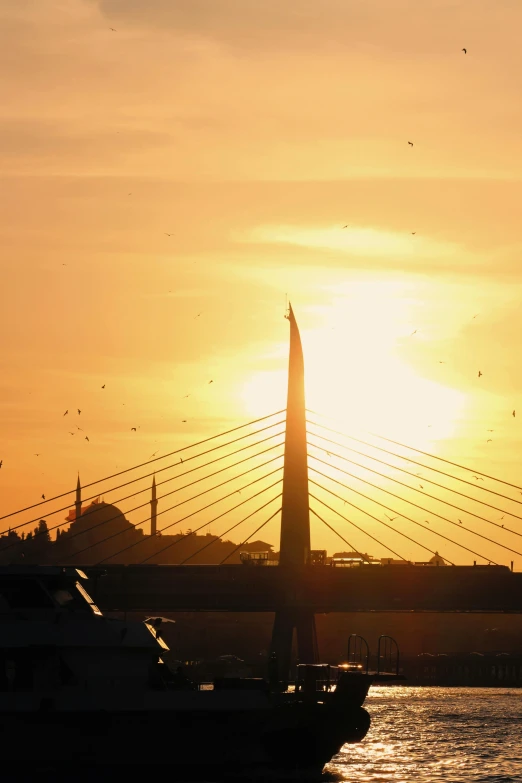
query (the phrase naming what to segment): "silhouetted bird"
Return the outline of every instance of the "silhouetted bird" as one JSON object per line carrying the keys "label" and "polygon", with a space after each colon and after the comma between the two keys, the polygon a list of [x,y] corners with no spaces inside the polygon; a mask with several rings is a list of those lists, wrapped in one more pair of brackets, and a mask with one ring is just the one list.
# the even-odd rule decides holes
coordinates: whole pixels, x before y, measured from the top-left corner
{"label": "silhouetted bird", "polygon": [[488,439],[487,442],[487,443],[492,442],[492,439]]}
{"label": "silhouetted bird", "polygon": [[462,524],[462,522],[460,519],[458,520],[459,524]]}
{"label": "silhouetted bird", "polygon": [[411,232],[412,235],[415,235],[417,233],[415,232]]}
{"label": "silhouetted bird", "polygon": [[90,443],[88,436],[85,436],[85,440],[89,441]]}
{"label": "silhouetted bird", "polygon": [[159,451],[157,451],[153,453],[149,459],[153,458],[158,452]]}
{"label": "silhouetted bird", "polygon": [[478,480],[482,480],[483,482],[483,478],[479,476],[473,475],[473,479],[474,477],[478,482]]}
{"label": "silhouetted bird", "polygon": [[445,364],[445,362],[443,361],[438,360],[440,361],[437,363],[441,364]]}
{"label": "silhouetted bird", "polygon": [[430,524],[428,520],[426,520],[424,521],[428,524]]}
{"label": "silhouetted bird", "polygon": [[413,147],[413,142],[409,141],[408,140],[408,144]]}
{"label": "silhouetted bird", "polygon": [[183,459],[181,457],[180,460],[180,464],[183,463]]}
{"label": "silhouetted bird", "polygon": [[40,453],[36,453],[35,456],[38,456],[36,457],[40,456]]}
{"label": "silhouetted bird", "polygon": [[195,316],[194,320],[200,317],[202,313],[199,313]]}
{"label": "silhouetted bird", "polygon": [[412,336],[417,333],[417,329],[413,331],[410,336]]}
{"label": "silhouetted bird", "polygon": [[79,409],[77,409],[78,413],[79,416],[81,414],[81,410]]}
{"label": "silhouetted bird", "polygon": [[101,388],[104,389],[105,389],[105,383],[104,386],[103,384]]}
{"label": "silhouetted bird", "polygon": [[349,227],[348,224],[344,226],[343,225],[343,229],[345,229]]}
{"label": "silhouetted bird", "polygon": [[183,397],[185,400],[185,398],[189,398],[190,396],[190,394],[188,394]]}
{"label": "silhouetted bird", "polygon": [[174,236],[172,235],[174,234],[165,232],[165,236],[166,235],[169,237]]}
{"label": "silhouetted bird", "polygon": [[69,434],[74,435],[76,434],[73,432],[69,432]]}
{"label": "silhouetted bird", "polygon": [[516,412],[514,409],[512,412],[512,416],[514,417],[516,416]]}
{"label": "silhouetted bird", "polygon": [[182,423],[187,423],[187,420],[182,420]]}
{"label": "silhouetted bird", "polygon": [[132,431],[137,431],[137,428],[136,427],[132,427],[131,430]]}
{"label": "silhouetted bird", "polygon": [[482,375],[482,373],[479,369],[478,373],[478,377],[479,379]]}
{"label": "silhouetted bird", "polygon": [[424,489],[423,485],[419,485],[420,488],[423,489]]}
{"label": "silhouetted bird", "polygon": [[117,30],[114,28],[110,27],[109,29],[112,31],[116,32]]}
{"label": "silhouetted bird", "polygon": [[494,430],[492,429],[488,429],[487,432],[494,432]]}
{"label": "silhouetted bird", "polygon": [[392,518],[390,517],[386,514],[384,515],[391,521],[393,521],[399,517],[397,516]]}
{"label": "silhouetted bird", "polygon": [[504,528],[504,526],[502,523],[501,527]]}
{"label": "silhouetted bird", "polygon": [[78,431],[82,431],[84,430],[77,425],[74,426],[76,426]]}
{"label": "silhouetted bird", "polygon": [[1,468],[3,464],[3,460],[0,460],[0,468]]}
{"label": "silhouetted bird", "polygon": [[213,380],[211,380],[210,379],[209,384],[212,384],[213,382]]}
{"label": "silhouetted bird", "polygon": [[41,497],[44,501],[45,499],[45,495],[43,494],[42,493]]}
{"label": "silhouetted bird", "polygon": [[64,416],[68,415],[68,411],[67,409],[63,415]]}
{"label": "silhouetted bird", "polygon": [[467,49],[465,48],[463,48],[462,51],[463,52],[466,54],[467,53]]}

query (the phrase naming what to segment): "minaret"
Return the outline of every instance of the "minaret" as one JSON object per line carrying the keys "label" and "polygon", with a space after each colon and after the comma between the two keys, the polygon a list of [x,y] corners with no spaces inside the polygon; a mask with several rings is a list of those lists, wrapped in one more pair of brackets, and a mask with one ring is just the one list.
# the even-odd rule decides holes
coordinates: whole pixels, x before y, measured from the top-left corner
{"label": "minaret", "polygon": [[150,506],[151,504],[151,536],[157,536],[157,521],[156,523],[157,515],[157,504],[156,489],[155,474],[153,477],[151,497]]}
{"label": "minaret", "polygon": [[78,472],[78,476],[76,489],[75,512],[75,520],[77,521],[81,518],[82,512],[81,488],[79,474]]}

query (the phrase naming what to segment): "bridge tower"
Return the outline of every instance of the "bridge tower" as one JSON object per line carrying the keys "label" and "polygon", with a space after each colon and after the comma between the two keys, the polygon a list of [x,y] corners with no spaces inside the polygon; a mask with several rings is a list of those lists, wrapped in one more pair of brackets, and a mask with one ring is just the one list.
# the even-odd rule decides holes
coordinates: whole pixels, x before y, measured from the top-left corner
{"label": "bridge tower", "polygon": [[304,378],[304,359],[298,326],[291,305],[287,317],[290,324],[290,342],[283,485],[279,567],[284,567],[287,573],[286,594],[286,605],[276,611],[272,635],[271,652],[276,654],[280,680],[288,679],[290,667],[293,633],[296,629],[299,659],[303,662],[315,663],[318,659],[314,612],[299,606],[300,587],[310,556],[310,532],[306,424]]}

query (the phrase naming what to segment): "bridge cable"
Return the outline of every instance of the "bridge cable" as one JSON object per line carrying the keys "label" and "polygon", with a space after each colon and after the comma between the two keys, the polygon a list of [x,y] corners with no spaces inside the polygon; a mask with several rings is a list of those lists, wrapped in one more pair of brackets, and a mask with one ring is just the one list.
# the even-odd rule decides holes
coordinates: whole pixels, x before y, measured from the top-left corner
{"label": "bridge cable", "polygon": [[[195,530],[185,534],[175,541],[170,543],[165,547],[152,555],[139,562],[140,566],[152,558],[172,547],[176,545],[181,541],[193,535],[210,524],[214,523],[218,519],[226,515],[229,511],[226,511],[221,514],[209,522],[206,522]],[[233,527],[237,527],[282,496],[282,491],[268,501],[246,516]],[[266,491],[266,489],[270,489],[277,485],[280,482],[275,482],[265,489],[257,493],[247,500],[239,504],[230,510],[234,510],[250,500]]]}
{"label": "bridge cable", "polygon": [[[282,497],[282,492],[281,492],[269,501],[241,520],[229,528],[210,542],[205,544],[204,546],[197,550],[178,564],[183,565],[195,557],[211,545],[219,541],[223,542],[222,540],[224,536],[242,524],[272,502]],[[194,531],[183,536],[175,542],[170,546],[174,546],[181,541],[197,532],[209,523],[205,523],[204,525]]]}
{"label": "bridge cable", "polygon": [[[327,527],[339,538],[352,549],[352,552],[356,552],[360,554],[363,560],[367,558],[361,553],[360,553],[358,549],[355,549],[353,545],[348,541],[331,525],[319,514],[310,505],[310,511]],[[396,555],[406,562],[409,562],[404,559],[401,555]],[[371,561],[367,560],[365,561],[368,563]],[[394,555],[398,553],[393,552]],[[387,546],[384,543],[383,546]],[[390,549],[390,552],[394,551]],[[388,549],[388,547],[385,548]]]}
{"label": "bridge cable", "polygon": [[[219,470],[188,483],[172,491],[159,496],[158,501],[162,499],[233,468],[249,460],[262,455],[282,445],[281,442],[236,462]],[[267,461],[229,479],[221,484],[216,485],[211,489],[193,496],[184,502],[187,502],[223,485],[273,461],[279,459],[284,455],[279,455]],[[86,530],[79,531],[67,537],[68,542],[79,536],[103,526],[119,518],[119,513],[92,526]],[[157,487],[165,484],[220,461],[221,457],[189,470],[158,483]],[[67,520],[35,534],[33,540],[39,536],[49,533],[68,524],[71,520]],[[254,446],[259,445],[272,437],[270,437],[241,448],[227,455],[229,457],[234,455]],[[118,500],[114,501],[112,505],[150,490],[150,486]],[[26,541],[17,541],[0,548],[0,553],[16,546],[23,546]],[[84,519],[91,514],[99,511],[99,505],[88,509],[82,515],[80,519]],[[128,514],[148,505],[150,501],[146,502],[120,513]]]}
{"label": "bridge cable", "polygon": [[[214,518],[206,522],[202,527],[212,524],[218,519],[230,512],[235,510],[259,495],[277,485],[282,480],[279,480],[236,505],[231,508],[224,511]],[[237,490],[228,495],[201,508],[172,523],[161,529],[160,534],[166,530],[215,505],[223,500],[236,494],[241,490]],[[98,565],[129,550],[148,539],[143,539],[135,542],[121,549],[100,561],[96,564]],[[169,544],[165,548],[154,553],[144,561],[140,561],[143,563],[159,554],[166,549],[167,549],[173,544]],[[172,510],[181,504],[177,504],[161,512],[159,512],[157,516]],[[257,480],[258,482],[281,469],[277,469]],[[101,543],[117,536],[119,534],[115,534],[100,542]],[[245,487],[247,487],[256,482],[252,482]]]}
{"label": "bridge cable", "polygon": [[[254,467],[223,482],[186,499],[177,504],[173,507],[178,507],[190,502],[223,486],[254,471],[271,463],[276,460],[282,458],[279,456]],[[78,532],[66,537],[66,543],[74,539],[79,536],[85,535],[95,529],[103,526],[119,518],[122,515],[118,514],[86,529]],[[95,547],[113,537],[123,534],[128,531],[123,530],[91,544],[79,552],[84,552],[91,548]],[[177,488],[178,489],[160,496],[159,499],[162,499],[182,490],[184,487]],[[126,513],[130,513],[141,508],[148,505],[150,501],[147,502],[127,511]],[[265,475],[270,475],[282,469],[282,466]],[[248,484],[245,486],[247,487],[262,479],[256,479],[255,481]],[[225,498],[221,498],[214,502],[218,503]],[[150,516],[145,520],[146,521],[150,521]],[[236,489],[231,495],[237,493]],[[230,495],[224,496],[229,498]]]}
{"label": "bridge cable", "polygon": [[[203,507],[189,514],[185,517],[161,529],[160,533],[176,524],[189,518],[200,512],[215,505],[260,481],[272,475],[283,468],[280,467],[252,481],[245,485],[239,490],[235,490],[223,496]],[[80,554],[128,532],[128,529],[116,532],[74,553],[75,557]],[[158,516],[181,506],[206,493],[203,492],[199,495],[180,502],[156,514]],[[118,554],[139,544],[148,539],[140,539],[129,546],[125,547],[116,554]],[[151,520],[149,515],[148,517],[135,525],[131,523],[135,527]]]}
{"label": "bridge cable", "polygon": [[[404,560],[406,559],[396,552],[381,541],[365,531],[346,517],[345,517],[338,512],[335,512],[350,524],[357,528],[363,535],[370,538],[401,559]],[[337,530],[332,527],[315,511],[310,506],[310,511],[311,511],[340,538],[351,547],[353,552],[360,552],[360,550],[356,548],[339,534]],[[310,497],[320,502],[328,508],[330,508],[325,502],[321,500],[311,493],[310,492]],[[329,509],[333,511],[335,509]]]}
{"label": "bridge cable", "polygon": [[[327,455],[341,459],[370,472],[395,482],[404,487],[415,491],[457,510],[461,511],[482,521],[511,533],[517,536],[522,537],[521,533],[506,527],[481,516],[428,493],[421,489],[407,485],[394,478],[369,467],[361,464],[342,455],[327,450],[322,446],[320,446],[308,440],[308,444],[322,451],[325,451]],[[314,433],[309,433],[314,436],[343,448],[347,449],[393,469],[405,473],[418,480],[418,476],[405,469],[353,449],[337,442]],[[491,505],[427,478],[422,477],[423,481],[458,495],[472,501],[486,506],[495,510],[501,511],[505,514],[521,519],[522,518],[509,512]]]}
{"label": "bridge cable", "polygon": [[[417,452],[448,464],[484,477],[518,490],[522,490],[521,486],[514,484],[490,475],[470,468],[451,461],[436,455],[431,454],[418,449],[384,437],[373,433],[368,433],[376,437],[394,444]],[[520,503],[522,501],[515,501]]]}
{"label": "bridge cable", "polygon": [[[393,497],[414,507],[451,524],[458,528],[489,542],[520,556],[522,556],[522,553],[496,541],[461,524],[455,522],[431,510],[421,506],[409,500],[373,483],[368,481],[340,468],[331,465],[327,462],[313,455],[309,455],[314,459],[319,462],[347,475]],[[432,497],[423,492],[422,494]],[[373,500],[376,504],[379,501]],[[351,491],[357,492],[352,489]]]}
{"label": "bridge cable", "polygon": [[[438,553],[426,546],[399,530],[377,518],[368,512],[347,501],[336,493],[312,480],[310,480],[314,485],[327,492],[368,516],[372,519],[413,543],[436,556]],[[327,508],[337,514],[346,521],[354,525],[348,518],[319,498],[311,495],[315,500],[317,500]],[[373,539],[397,556],[404,560],[404,558],[378,539]],[[372,537],[369,533],[365,533],[368,537]],[[444,558],[453,565],[449,559]],[[423,529],[424,527],[420,525]]]}
{"label": "bridge cable", "polygon": [[[336,479],[330,477],[314,468],[310,468],[316,473],[338,484],[344,488],[354,492],[369,500],[399,516],[428,531],[479,557],[487,562],[491,562],[495,565],[500,565],[489,558],[488,558],[449,538],[429,527],[427,527],[407,516],[375,500],[364,494],[354,490]],[[312,480],[309,481],[334,496],[365,514],[375,519],[371,514],[353,504],[326,487],[318,484]],[[397,530],[394,531],[406,537],[406,535]],[[382,524],[387,524],[377,520]]]}
{"label": "bridge cable", "polygon": [[278,514],[282,511],[282,507],[281,507],[275,512],[263,523],[238,545],[236,546],[234,550],[230,553],[221,561],[220,561],[219,565],[223,565],[235,552],[243,546],[255,535],[273,519]]}
{"label": "bridge cable", "polygon": [[[281,423],[277,423],[240,437],[220,446],[208,450],[199,454],[188,457],[183,461],[179,463],[174,463],[168,466],[162,468],[106,490],[103,494],[107,494],[116,490],[156,475],[164,471],[174,468],[205,455],[245,439],[246,438],[264,431]],[[271,435],[234,451],[216,458],[185,472],[179,474],[157,484],[158,486],[209,466],[243,451],[261,444],[273,438],[283,434],[283,431]],[[41,521],[40,516],[10,528],[13,531],[26,526]],[[112,502],[114,504],[138,495],[144,492],[150,491],[150,486]],[[47,518],[61,512],[71,509],[71,504],[44,514]],[[47,532],[54,530],[66,524],[70,520],[66,520],[64,523],[48,528]],[[82,499],[82,503],[95,499],[100,496],[98,494]],[[87,510],[82,514],[82,518],[87,516],[91,513],[95,513],[96,509]],[[196,483],[203,479],[198,479],[192,483]]]}
{"label": "bridge cable", "polygon": [[[403,460],[440,474],[465,484],[518,504],[522,505],[522,501],[516,499],[497,492],[481,485],[475,484],[464,479],[420,462],[375,445],[368,442],[325,426],[311,420],[307,420],[310,424],[314,425],[366,446],[393,456]],[[508,482],[493,478],[467,467],[458,465],[457,463],[449,463],[466,470],[470,472],[474,472],[478,475],[483,475],[501,483],[508,484]],[[430,454],[426,453],[427,456],[437,459],[443,459]],[[515,487],[517,485],[508,485]]]}
{"label": "bridge cable", "polygon": [[[251,425],[268,419],[285,412],[286,409],[282,409],[274,413],[251,421],[247,423],[230,429],[226,431],[173,451],[154,459],[151,459],[127,469],[118,472],[84,485],[83,490],[90,487],[145,466],[195,447],[232,433]],[[0,521],[7,518],[51,502],[75,493],[76,488],[71,490],[27,507],[11,512],[0,517]]]}
{"label": "bridge cable", "polygon": [[[338,511],[335,511],[335,509],[330,509],[340,516],[346,522],[354,527],[361,533],[374,541],[381,546],[382,546],[394,555],[396,555],[402,560],[406,559],[397,552],[382,541],[381,541],[370,533],[367,532],[364,528],[360,527],[353,522]],[[367,515],[380,524],[390,528],[394,533],[398,533],[399,531],[394,529],[391,525],[387,525],[385,522],[381,522],[381,520],[371,514]],[[310,497],[318,501],[328,508],[331,508],[324,501],[314,495],[310,491]],[[316,487],[318,487],[326,492],[328,492],[327,488],[322,486],[312,479],[310,479],[310,483],[315,484]],[[412,539],[408,539],[415,544],[418,543]],[[359,550],[352,547],[354,552],[358,552]],[[358,508],[355,505],[354,508]],[[432,550],[428,550],[428,552]]]}
{"label": "bridge cable", "polygon": [[[329,528],[333,532],[346,544],[350,547],[352,552],[356,552],[360,551],[356,548],[346,539],[340,534],[328,523],[311,507],[309,507],[309,511],[313,514]],[[364,557],[363,555],[360,556]]]}

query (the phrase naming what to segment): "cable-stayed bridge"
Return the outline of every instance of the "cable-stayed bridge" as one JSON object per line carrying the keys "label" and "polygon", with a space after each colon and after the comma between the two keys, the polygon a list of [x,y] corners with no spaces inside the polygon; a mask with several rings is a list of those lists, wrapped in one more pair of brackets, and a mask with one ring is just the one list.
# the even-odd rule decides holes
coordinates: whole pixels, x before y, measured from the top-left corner
{"label": "cable-stayed bridge", "polygon": [[[522,574],[512,572],[506,564],[522,554],[522,487],[386,438],[358,438],[334,429],[305,407],[303,354],[297,325],[290,309],[290,352],[287,408],[273,414],[103,478],[69,492],[0,517],[11,531],[0,539],[0,557],[4,563],[34,562],[81,565],[93,576],[93,592],[102,609],[134,611],[275,611],[272,646],[285,667],[295,627],[302,660],[317,658],[314,613],[337,611],[468,611],[522,612]],[[340,549],[361,554],[359,567],[331,567],[311,548],[310,517],[340,541]],[[280,523],[280,558],[272,565],[230,564],[263,529]],[[461,552],[467,566],[456,565],[445,552]],[[20,537],[45,515],[46,525]],[[223,544],[229,534],[242,539],[237,546]],[[110,504],[96,502],[101,495],[114,497]],[[380,555],[378,562],[365,553],[369,548]],[[201,538],[211,526],[220,532]],[[130,514],[142,516],[134,523],[125,518]],[[54,530],[57,541],[48,540]],[[192,525],[183,534],[181,526]]]}

